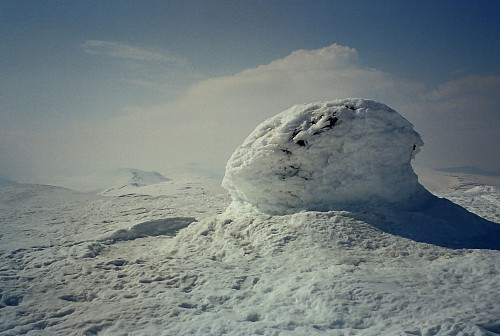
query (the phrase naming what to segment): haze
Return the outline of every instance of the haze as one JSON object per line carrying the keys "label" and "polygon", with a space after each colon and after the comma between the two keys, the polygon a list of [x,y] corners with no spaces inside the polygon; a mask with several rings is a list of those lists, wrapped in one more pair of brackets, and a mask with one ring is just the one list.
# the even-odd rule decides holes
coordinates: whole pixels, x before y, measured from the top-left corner
{"label": "haze", "polygon": [[233,1],[77,2],[1,1],[0,9],[0,174],[21,182],[60,184],[65,178],[120,167],[132,167],[145,170],[198,169],[222,177],[225,164],[233,151],[258,124],[294,104],[350,97],[361,97],[380,101],[392,107],[413,123],[426,143],[416,162],[431,169],[467,165],[500,172],[499,134],[500,126],[499,23],[500,3],[495,1],[426,1],[422,2],[322,1]]}

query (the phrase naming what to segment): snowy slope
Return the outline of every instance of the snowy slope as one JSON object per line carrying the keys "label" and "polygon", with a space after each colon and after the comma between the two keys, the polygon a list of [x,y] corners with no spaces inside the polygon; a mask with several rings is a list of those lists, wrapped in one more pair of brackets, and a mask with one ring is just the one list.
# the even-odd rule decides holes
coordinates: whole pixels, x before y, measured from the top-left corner
{"label": "snowy slope", "polygon": [[482,217],[500,224],[500,213],[498,210],[500,207],[500,193],[498,187],[492,186],[477,186],[464,192],[444,192],[440,193],[440,196],[444,197],[464,207],[470,211]]}
{"label": "snowy slope", "polygon": [[418,176],[419,182],[429,190],[438,194],[460,191],[466,191],[475,187],[488,185],[500,188],[500,177],[492,175],[482,175],[459,172],[445,172],[416,165],[413,166]]}
{"label": "snowy slope", "polygon": [[[1,256],[0,273],[1,302],[0,315],[0,335],[194,335],[276,335],[493,335],[500,330],[498,317],[500,289],[500,250],[496,249],[471,249],[465,232],[459,237],[464,248],[450,248],[456,242],[443,240],[440,245],[416,241],[410,237],[420,230],[390,233],[414,218],[414,229],[423,218],[433,225],[446,220],[448,213],[438,204],[436,219],[432,211],[421,214],[408,213],[403,219],[386,208],[375,212],[304,212],[283,216],[273,216],[244,211],[221,214],[230,202],[225,195],[204,195],[196,189],[178,185],[179,194],[168,196],[99,197],[48,186],[13,185],[0,189]],[[471,210],[498,218],[500,212],[499,205],[482,208],[484,192],[461,193],[460,201]],[[437,234],[427,226],[420,231],[420,240],[433,239]],[[453,218],[473,216],[451,205]],[[499,194],[487,192],[490,198]],[[488,223],[472,217],[480,223]]]}
{"label": "snowy slope", "polygon": [[[213,195],[203,187],[189,183],[179,183],[170,195],[133,195],[106,197],[81,193],[58,187],[35,185],[14,185],[2,187],[0,193],[0,334],[5,335],[69,335],[96,334],[102,324],[107,326],[110,312],[101,312],[97,305],[106,309],[118,302],[112,314],[116,317],[124,313],[121,309],[127,305],[135,311],[143,304],[134,300],[132,305],[126,302],[148,288],[146,279],[155,271],[151,266],[152,257],[158,261],[165,256],[155,251],[164,244],[166,238],[194,221],[221,213],[228,203],[226,195]],[[118,297],[114,294],[119,289],[114,283],[122,279],[138,285],[137,291],[124,289]],[[110,272],[130,263],[139,267],[129,274]],[[140,319],[152,317],[138,314]],[[145,298],[146,302],[151,303],[156,300]],[[121,298],[120,303],[111,298]],[[130,329],[140,330],[138,326]]]}

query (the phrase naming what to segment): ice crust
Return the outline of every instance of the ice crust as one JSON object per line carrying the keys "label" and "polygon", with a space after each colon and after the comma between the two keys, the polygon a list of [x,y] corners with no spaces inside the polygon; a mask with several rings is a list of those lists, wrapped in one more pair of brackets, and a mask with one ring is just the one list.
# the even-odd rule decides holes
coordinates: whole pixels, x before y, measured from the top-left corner
{"label": "ice crust", "polygon": [[350,98],[332,101],[296,105],[261,123],[235,151],[227,164],[223,185],[229,192],[235,204],[255,207],[262,212],[272,214],[285,214],[305,210],[336,210],[357,204],[388,203],[403,203],[417,199],[425,192],[411,166],[410,161],[423,145],[423,141],[411,123],[394,110],[383,104],[372,100]]}

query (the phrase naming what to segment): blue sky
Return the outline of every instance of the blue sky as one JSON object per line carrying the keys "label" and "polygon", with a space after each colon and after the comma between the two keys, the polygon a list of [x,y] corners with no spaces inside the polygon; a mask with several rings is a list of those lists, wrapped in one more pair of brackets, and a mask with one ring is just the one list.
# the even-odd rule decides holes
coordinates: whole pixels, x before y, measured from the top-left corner
{"label": "blue sky", "polygon": [[195,164],[222,175],[225,163],[234,149],[258,123],[296,103],[357,96],[379,100],[395,108],[414,124],[426,143],[419,162],[429,167],[473,165],[492,170],[500,170],[499,151],[494,144],[499,142],[499,25],[500,3],[495,1],[20,1],[0,0],[0,174],[28,182],[52,181],[63,175],[85,174],[117,166],[163,171],[169,168]]}

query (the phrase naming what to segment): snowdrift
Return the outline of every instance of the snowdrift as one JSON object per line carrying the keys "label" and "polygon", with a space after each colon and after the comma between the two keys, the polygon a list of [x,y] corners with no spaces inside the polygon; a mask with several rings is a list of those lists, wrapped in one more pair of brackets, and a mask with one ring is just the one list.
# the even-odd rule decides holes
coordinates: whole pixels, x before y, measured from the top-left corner
{"label": "snowdrift", "polygon": [[383,104],[366,99],[343,99],[334,101],[297,105],[271,118],[259,125],[233,154],[227,164],[223,185],[229,192],[236,203],[253,205],[262,212],[272,214],[285,214],[305,210],[339,210],[358,205],[382,203],[409,204],[424,199],[429,195],[419,183],[410,162],[423,144],[419,134],[413,129],[413,125],[395,111]]}

